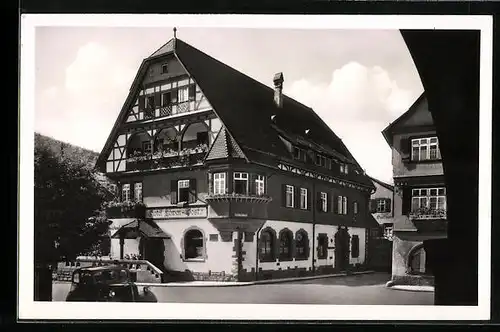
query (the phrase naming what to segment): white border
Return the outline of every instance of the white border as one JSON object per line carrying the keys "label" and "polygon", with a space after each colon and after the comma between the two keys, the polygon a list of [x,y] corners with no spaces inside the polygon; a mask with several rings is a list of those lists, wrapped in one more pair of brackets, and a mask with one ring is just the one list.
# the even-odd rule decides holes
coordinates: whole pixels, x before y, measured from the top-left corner
{"label": "white border", "polygon": [[[18,314],[20,319],[159,319],[298,320],[485,320],[490,318],[491,169],[492,66],[492,18],[488,16],[437,16],[327,15],[314,16],[294,15],[277,16],[267,15],[111,15],[50,14],[46,15],[30,14],[21,16],[21,49],[20,152],[20,175],[19,243],[19,255]],[[46,303],[33,301],[33,204],[33,152],[34,122],[35,28],[40,26],[131,27],[163,27],[167,26],[190,27],[329,29],[481,29],[480,109],[479,212],[479,294],[477,307],[440,306],[406,306],[280,305],[246,304],[200,304],[166,303],[157,304],[95,303],[89,304],[52,302]]]}

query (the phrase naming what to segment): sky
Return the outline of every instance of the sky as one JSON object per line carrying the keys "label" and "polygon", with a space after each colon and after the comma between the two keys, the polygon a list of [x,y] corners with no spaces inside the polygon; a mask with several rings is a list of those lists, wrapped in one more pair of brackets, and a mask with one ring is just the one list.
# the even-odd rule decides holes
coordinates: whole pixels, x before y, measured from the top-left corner
{"label": "sky", "polygon": [[[392,183],[391,150],[381,134],[382,130],[407,110],[423,91],[422,85],[413,61],[398,30],[300,30],[280,29],[178,28],[177,37],[224,63],[271,87],[274,74],[282,71],[284,75],[284,93],[314,109],[343,141],[367,174],[386,182]],[[87,27],[36,27],[35,43],[35,131],[48,136],[98,152],[102,149],[126,98],[141,61],[173,37],[173,27],[151,28]]]}

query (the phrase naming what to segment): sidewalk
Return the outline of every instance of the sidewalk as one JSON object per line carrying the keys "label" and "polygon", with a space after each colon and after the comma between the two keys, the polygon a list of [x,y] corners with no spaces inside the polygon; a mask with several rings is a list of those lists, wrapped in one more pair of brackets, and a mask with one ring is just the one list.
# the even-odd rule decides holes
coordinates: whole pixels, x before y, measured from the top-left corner
{"label": "sidewalk", "polygon": [[159,283],[136,283],[137,286],[162,287],[236,287],[253,285],[262,284],[266,284],[283,283],[297,281],[328,278],[341,277],[350,275],[354,275],[369,274],[374,273],[374,271],[364,271],[360,272],[342,273],[333,274],[304,277],[263,280],[245,282],[228,282],[206,281],[195,281],[181,282]]}
{"label": "sidewalk", "polygon": [[426,286],[408,285],[394,285],[386,288],[397,290],[409,291],[418,292],[434,292],[434,287],[432,286]]}

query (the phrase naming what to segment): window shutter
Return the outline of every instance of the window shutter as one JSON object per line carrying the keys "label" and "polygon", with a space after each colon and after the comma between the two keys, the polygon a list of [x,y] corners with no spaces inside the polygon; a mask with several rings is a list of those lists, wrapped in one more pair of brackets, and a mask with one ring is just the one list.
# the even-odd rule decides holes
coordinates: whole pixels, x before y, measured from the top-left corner
{"label": "window shutter", "polygon": [[286,207],[286,185],[284,184],[283,183],[281,187],[282,197],[282,206],[285,207]]}
{"label": "window shutter", "polygon": [[405,187],[404,187],[402,191],[403,196],[402,197],[402,214],[407,216],[411,209],[411,188]]}
{"label": "window shutter", "polygon": [[316,200],[315,202],[317,211],[320,212],[322,212],[322,207],[321,194],[322,193],[318,192],[316,194]]}
{"label": "window shutter", "polygon": [[195,98],[196,89],[194,88],[197,87],[193,84],[189,85],[189,98],[190,100],[194,100]]}
{"label": "window shutter", "polygon": [[171,199],[171,204],[177,204],[177,198],[178,184],[177,180],[171,180],[171,196],[170,201]]}
{"label": "window shutter", "polygon": [[334,211],[335,203],[335,195],[332,193],[331,193],[327,196],[329,196],[329,200],[328,202],[329,206],[328,211],[331,212],[336,212]]}
{"label": "window shutter", "polygon": [[391,212],[391,199],[387,198],[386,197],[385,202],[386,212]]}
{"label": "window shutter", "polygon": [[228,194],[229,192],[229,172],[225,172],[225,194]]}
{"label": "window shutter", "polygon": [[311,210],[313,201],[312,202],[313,193],[309,190],[307,190],[307,204],[306,206],[307,210]]}
{"label": "window shutter", "polygon": [[325,213],[326,212],[330,211],[330,203],[331,205],[330,200],[330,196],[327,192],[326,194],[326,209]]}
{"label": "window shutter", "polygon": [[410,157],[411,147],[410,148],[411,140],[408,138],[402,138],[400,141],[400,146],[401,156],[403,160],[409,160]]}
{"label": "window shutter", "polygon": [[339,213],[338,208],[338,202],[339,196],[333,196],[333,212],[337,214]]}
{"label": "window shutter", "polygon": [[369,203],[369,207],[370,213],[376,213],[376,200],[374,199],[370,199]]}
{"label": "window shutter", "polygon": [[144,96],[139,96],[138,100],[139,104],[139,110],[142,111],[145,109],[145,96],[143,95]]}
{"label": "window shutter", "polygon": [[189,203],[195,203],[197,200],[196,183],[196,179],[190,179],[189,198]]}
{"label": "window shutter", "polygon": [[157,107],[161,106],[161,92],[156,92],[155,95],[155,99],[154,103],[155,107]]}
{"label": "window shutter", "polygon": [[209,194],[213,194],[214,193],[213,186],[213,174],[208,172],[207,171],[207,176],[208,192]]}

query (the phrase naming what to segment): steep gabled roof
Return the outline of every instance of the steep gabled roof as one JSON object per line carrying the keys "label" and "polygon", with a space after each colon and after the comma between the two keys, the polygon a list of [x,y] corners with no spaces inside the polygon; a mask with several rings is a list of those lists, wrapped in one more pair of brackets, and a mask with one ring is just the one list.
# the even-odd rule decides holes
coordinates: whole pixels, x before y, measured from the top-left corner
{"label": "steep gabled roof", "polygon": [[394,191],[394,186],[377,179],[370,176],[370,179],[374,182],[375,182],[381,186],[391,191]]}
{"label": "steep gabled roof", "polygon": [[[308,129],[307,140],[311,141],[327,150],[333,150],[344,156],[347,161],[360,167],[341,140],[312,109],[284,95],[282,108],[278,108],[274,102],[274,90],[242,73],[213,58],[179,39],[172,39],[156,51],[148,58],[144,60],[132,85],[131,92],[103,151],[107,151],[111,146],[114,137],[135,93],[134,89],[138,89],[140,80],[144,74],[149,62],[168,54],[174,54],[185,69],[198,85],[224,126],[225,142],[235,146],[249,162],[263,163],[260,156],[265,156],[267,161],[273,157],[289,159],[291,154],[280,139],[279,130],[295,135],[302,136]],[[361,174],[352,179],[361,184],[372,187],[372,182],[368,177]],[[105,156],[100,155],[101,163],[104,163]]]}
{"label": "steep gabled roof", "polygon": [[388,125],[382,132],[382,134],[389,145],[392,146],[392,134],[393,129],[400,125],[402,123],[413,115],[418,109],[421,104],[426,101],[425,92],[423,92],[410,107],[410,108],[393,122]]}

